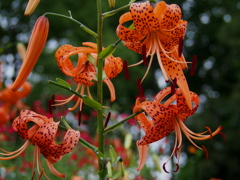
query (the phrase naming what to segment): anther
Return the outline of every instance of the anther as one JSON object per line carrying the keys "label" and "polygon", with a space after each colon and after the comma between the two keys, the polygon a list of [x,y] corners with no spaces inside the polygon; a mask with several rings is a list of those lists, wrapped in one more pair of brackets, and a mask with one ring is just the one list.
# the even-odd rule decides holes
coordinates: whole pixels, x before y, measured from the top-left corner
{"label": "anther", "polygon": [[125,61],[124,59],[123,64],[124,75],[127,81],[128,80],[129,82],[130,78],[130,77],[128,69],[128,65],[126,59]]}
{"label": "anther", "polygon": [[190,76],[193,76],[195,72],[197,63],[197,57],[195,54],[192,59],[192,63],[190,71]]}
{"label": "anther", "polygon": [[205,146],[202,145],[202,147],[205,153],[206,159],[207,161],[208,159],[208,152]]}
{"label": "anther", "polygon": [[109,112],[106,119],[105,123],[104,128],[106,128],[109,122],[111,116],[111,112]]}
{"label": "anther", "polygon": [[209,127],[205,127],[208,131],[210,133],[210,137],[211,141],[212,139],[213,135],[212,137],[212,132],[210,128]]}
{"label": "anther", "polygon": [[137,81],[137,85],[139,93],[140,98],[141,97],[144,97],[144,93],[141,83],[141,81],[138,77]]}
{"label": "anther", "polygon": [[78,114],[78,126],[82,125],[81,124],[81,117],[82,111],[79,111]]}
{"label": "anther", "polygon": [[179,169],[179,164],[176,164],[177,167],[175,168],[177,169],[172,172],[177,172]]}
{"label": "anther", "polygon": [[182,56],[183,42],[183,37],[180,37],[179,40],[178,50],[178,54],[179,58]]}
{"label": "anther", "polygon": [[145,43],[142,47],[142,55],[143,63],[146,67],[148,64],[148,63],[146,55],[146,46]]}
{"label": "anther", "polygon": [[171,86],[171,95],[174,95],[176,91],[177,79],[175,77]]}
{"label": "anther", "polygon": [[167,173],[169,173],[166,169],[165,165],[167,164],[165,162],[163,165],[163,170]]}

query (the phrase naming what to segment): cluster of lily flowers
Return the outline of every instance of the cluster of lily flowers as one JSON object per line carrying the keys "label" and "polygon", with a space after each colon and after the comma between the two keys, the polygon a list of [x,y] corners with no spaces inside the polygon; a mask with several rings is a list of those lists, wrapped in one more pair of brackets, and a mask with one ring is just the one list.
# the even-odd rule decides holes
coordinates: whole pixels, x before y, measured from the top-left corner
{"label": "cluster of lily flowers", "polygon": [[[173,131],[175,131],[175,142],[172,153],[167,161],[163,165],[164,172],[168,172],[165,167],[166,163],[176,154],[178,161],[175,171],[178,171],[182,141],[182,132],[194,146],[199,149],[205,151],[207,158],[208,154],[206,147],[196,145],[192,140],[204,140],[209,139],[218,134],[224,135],[221,131],[221,126],[212,132],[210,128],[206,127],[207,130],[201,133],[195,133],[186,127],[184,123],[187,118],[191,116],[197,111],[200,99],[196,93],[190,91],[183,70],[187,69],[188,67],[182,52],[183,41],[187,26],[187,22],[181,19],[181,10],[179,6],[175,4],[168,5],[163,1],[156,3],[153,8],[149,1],[130,4],[130,11],[122,15],[119,20],[119,24],[116,31],[117,35],[124,43],[126,47],[142,55],[142,60],[137,65],[146,62],[146,58],[150,56],[149,64],[141,84],[150,69],[155,54],[166,82],[172,82],[172,86],[163,89],[156,95],[153,101],[144,100],[141,98],[136,98],[136,103],[133,109],[133,113],[139,113],[135,117],[141,128],[145,132],[145,136],[137,142],[140,161],[137,169],[138,171],[142,169],[146,161],[150,144],[159,140],[167,136]],[[12,152],[8,152],[2,149],[0,155],[8,157],[0,157],[0,160],[6,160],[14,158],[21,154],[27,147],[30,143],[35,146],[34,157],[34,161],[38,168],[38,174],[46,176],[40,162],[40,153],[44,156],[51,171],[57,176],[64,177],[64,175],[58,172],[52,165],[60,160],[63,155],[69,153],[76,145],[80,137],[80,132],[69,128],[64,138],[63,143],[57,145],[54,140],[59,122],[56,122],[52,119],[28,110],[23,110],[20,114],[13,122],[13,128],[26,142],[19,150]],[[97,59],[98,55],[97,44],[90,42],[84,42],[82,47],[74,47],[71,45],[62,45],[56,52],[55,57],[60,70],[67,76],[72,77],[73,81],[77,84],[76,92],[82,95],[87,94],[91,99],[90,87],[94,85],[94,81],[98,81],[97,72]],[[41,15],[38,19],[34,27],[23,63],[16,79],[11,88],[12,91],[16,91],[23,85],[38,59],[47,39],[49,24],[47,17]],[[111,79],[114,78],[122,71],[124,64],[121,58],[110,55],[104,60],[103,75],[103,80],[109,88],[111,101],[116,100],[115,91]],[[65,104],[71,101],[77,95],[73,95],[67,99],[55,100],[52,106],[57,106]],[[33,12],[39,2],[30,0],[28,4],[32,3],[25,12],[28,16]],[[79,106],[79,111],[82,111],[83,100],[79,97],[74,107],[67,109],[72,112]],[[75,67],[71,60],[70,56],[78,54],[78,61]],[[129,21],[133,21],[134,28],[126,27],[122,24]],[[193,59],[191,72],[195,70],[196,55]],[[33,122],[33,126],[28,129],[27,122]]]}

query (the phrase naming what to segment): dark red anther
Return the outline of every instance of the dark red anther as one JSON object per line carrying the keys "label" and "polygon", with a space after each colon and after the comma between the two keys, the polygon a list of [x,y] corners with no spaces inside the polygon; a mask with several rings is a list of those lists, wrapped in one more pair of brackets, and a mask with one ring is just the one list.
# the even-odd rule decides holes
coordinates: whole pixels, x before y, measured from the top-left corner
{"label": "dark red anther", "polygon": [[169,173],[166,169],[165,165],[167,164],[165,162],[163,165],[163,170],[167,173]]}
{"label": "dark red anther", "polygon": [[[50,103],[54,104],[55,102],[55,95],[53,93],[51,100],[52,102]],[[52,106],[54,110],[55,108],[56,110],[56,106]]]}
{"label": "dark red anther", "polygon": [[146,55],[146,46],[145,43],[142,47],[142,55],[143,63],[146,67],[148,64],[148,63]]}
{"label": "dark red anther", "polygon": [[177,167],[175,168],[177,169],[172,172],[177,172],[178,171],[180,166],[178,165],[180,164],[176,164]]}
{"label": "dark red anther", "polygon": [[224,139],[225,142],[226,140],[226,135],[222,132],[218,132],[218,134],[222,135]]}
{"label": "dark red anther", "polygon": [[141,83],[141,81],[138,77],[137,81],[137,85],[139,93],[139,97],[144,97],[144,93]]}
{"label": "dark red anther", "polygon": [[171,88],[171,95],[174,95],[176,91],[177,80],[178,79],[174,78]]}
{"label": "dark red anther", "polygon": [[179,58],[182,56],[183,42],[183,37],[180,37],[179,40],[178,50],[178,54]]}
{"label": "dark red anther", "polygon": [[202,147],[205,152],[206,160],[208,160],[208,152],[205,146],[202,145]]}
{"label": "dark red anther", "polygon": [[82,125],[81,124],[81,119],[82,111],[79,111],[78,114],[78,126]]}
{"label": "dark red anther", "polygon": [[190,71],[190,76],[193,76],[195,72],[197,63],[197,57],[195,54],[192,59],[192,63]]}
{"label": "dark red anther", "polygon": [[51,98],[48,102],[48,109],[50,114],[52,115],[52,100]]}
{"label": "dark red anther", "polygon": [[131,80],[130,79],[130,77],[128,69],[128,65],[126,59],[125,61],[124,59],[123,64],[124,75],[127,81]]}
{"label": "dark red anther", "polygon": [[105,123],[104,128],[106,128],[109,122],[111,116],[111,112],[109,112],[106,119]]}

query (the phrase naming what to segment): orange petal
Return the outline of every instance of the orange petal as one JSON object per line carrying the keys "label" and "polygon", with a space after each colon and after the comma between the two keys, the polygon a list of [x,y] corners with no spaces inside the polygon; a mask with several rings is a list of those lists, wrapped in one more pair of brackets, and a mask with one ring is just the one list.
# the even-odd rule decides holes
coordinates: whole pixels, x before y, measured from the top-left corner
{"label": "orange petal", "polygon": [[34,28],[31,35],[25,58],[21,67],[18,75],[11,89],[14,91],[17,91],[22,85],[32,70],[38,59],[46,42],[48,34],[49,26],[49,22],[47,18],[43,16],[40,16],[36,22],[34,26]]}
{"label": "orange petal", "polygon": [[[56,51],[55,56],[57,63],[60,69],[65,75],[73,77],[74,76],[75,76],[81,72],[85,66],[82,65],[87,62],[87,58],[86,54],[89,54],[97,51],[93,49],[88,47],[76,47],[69,45],[63,45]],[[78,62],[77,66],[75,68],[70,58],[69,57],[76,54],[78,54],[79,55]]]}
{"label": "orange petal", "polygon": [[107,84],[108,87],[110,92],[111,102],[112,102],[116,99],[115,90],[115,89],[111,81],[107,78],[106,77],[103,81]]}
{"label": "orange petal", "polygon": [[95,78],[96,74],[96,72],[84,72],[82,73],[81,73],[74,77],[73,80],[76,82],[86,86],[90,86],[94,85],[94,82],[91,81]]}
{"label": "orange petal", "polygon": [[111,79],[115,77],[122,71],[123,65],[122,59],[118,57],[109,56],[109,57],[105,59],[104,67],[103,70],[105,71],[106,75],[109,79]]}
{"label": "orange petal", "polygon": [[140,171],[143,167],[146,161],[148,155],[149,145],[139,145],[137,141],[138,152],[139,154],[139,164],[137,170],[138,171]]}
{"label": "orange petal", "polygon": [[47,164],[51,172],[55,175],[61,178],[65,178],[65,175],[57,171],[51,163],[46,159]]}
{"label": "orange petal", "polygon": [[[163,54],[163,52],[160,52],[162,63],[167,74],[169,78],[173,79],[172,80],[176,78],[177,80],[177,84],[181,90],[181,92],[182,92],[187,104],[190,109],[192,109],[192,105],[189,88],[184,74],[181,67],[180,63],[175,62],[170,59]],[[174,59],[176,58],[171,54],[169,54],[170,57]]]}
{"label": "orange petal", "polygon": [[29,0],[29,1],[25,10],[24,15],[27,16],[31,15],[34,11],[38,5],[40,1],[41,0]]}

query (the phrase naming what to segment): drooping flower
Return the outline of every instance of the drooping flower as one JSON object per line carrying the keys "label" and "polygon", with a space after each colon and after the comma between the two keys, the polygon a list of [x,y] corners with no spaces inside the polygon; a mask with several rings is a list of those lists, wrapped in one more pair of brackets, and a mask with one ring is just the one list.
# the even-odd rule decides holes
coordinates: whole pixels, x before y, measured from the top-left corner
{"label": "drooping flower", "polygon": [[[144,55],[143,59],[149,56],[151,57],[148,69],[143,79],[144,79],[147,74],[152,63],[154,54],[156,54],[158,61],[164,77],[166,81],[171,80],[177,79],[177,83],[181,90],[188,104],[189,108],[192,108],[190,94],[188,85],[185,77],[183,71],[183,70],[188,68],[184,57],[181,51],[183,37],[184,37],[187,25],[187,22],[181,19],[181,10],[179,6],[175,4],[168,5],[163,1],[157,2],[153,8],[148,0],[147,2],[133,3],[130,6],[130,11],[122,15],[119,20],[119,25],[117,28],[117,34],[119,38],[123,41],[125,46],[130,49],[140,54]],[[134,25],[134,29],[128,28],[123,25],[125,23],[132,20]]]}
{"label": "drooping flower", "polygon": [[[190,92],[191,101],[194,105],[193,109],[189,109],[185,100],[182,92],[180,88],[176,88],[175,94],[173,95],[163,103],[164,98],[171,93],[171,87],[167,87],[161,91],[155,96],[154,101],[148,101],[140,102],[139,99],[136,100],[136,104],[133,110],[133,114],[142,110],[146,111],[134,117],[139,123],[142,129],[145,133],[145,136],[141,140],[137,141],[137,144],[140,158],[140,162],[137,170],[141,170],[145,163],[148,154],[149,144],[157,141],[169,135],[173,131],[175,131],[175,142],[173,150],[169,158],[166,163],[164,163],[163,167],[166,172],[168,172],[165,168],[165,164],[170,160],[175,152],[179,162],[180,155],[180,150],[182,142],[182,131],[191,143],[197,148],[201,150],[205,151],[207,157],[207,151],[204,146],[200,147],[193,142],[193,140],[203,140],[210,139],[217,134],[222,134],[221,130],[222,128],[221,126],[216,129],[213,133],[208,126],[206,127],[207,131],[201,133],[195,133],[193,132],[185,126],[184,122],[186,118],[192,116],[198,108],[199,102],[199,98],[197,94]],[[179,167],[178,162],[176,171],[177,171]],[[208,131],[211,134],[206,135]],[[176,100],[176,104],[172,104],[175,102]],[[151,119],[150,121],[149,116]]]}
{"label": "drooping flower", "polygon": [[[42,154],[46,159],[47,164],[51,172],[57,176],[63,178],[66,176],[58,172],[52,165],[60,160],[61,160],[62,156],[72,151],[75,146],[79,140],[80,136],[80,132],[69,128],[66,134],[62,143],[58,145],[54,139],[56,135],[59,123],[60,122],[54,122],[52,118],[47,118],[46,116],[40,115],[32,111],[27,110],[23,110],[17,118],[13,122],[13,128],[18,134],[22,138],[26,140],[26,141],[22,147],[15,151],[11,152],[6,151],[0,148],[0,150],[4,153],[0,153],[4,157],[0,157],[0,160],[9,160],[15,158],[25,151],[26,148],[31,144],[35,146],[34,150],[34,154],[32,172],[32,177],[34,174],[34,166],[36,165],[38,172],[40,176],[44,175],[48,179],[49,179],[45,173],[40,160],[40,154]],[[30,128],[29,126],[29,122],[32,122],[33,124]]]}
{"label": "drooping flower", "polygon": [[34,26],[27,49],[26,54],[19,72],[18,75],[11,88],[13,91],[17,91],[22,85],[25,81],[32,70],[38,59],[42,51],[47,39],[49,28],[49,23],[48,19],[44,16],[40,16],[37,20]]}
{"label": "drooping flower", "polygon": [[24,15],[26,16],[30,16],[34,11],[38,5],[40,1],[41,0],[29,0],[29,1],[25,10]]}
{"label": "drooping flower", "polygon": [[[59,67],[62,72],[66,75],[72,77],[74,81],[78,84],[76,91],[83,95],[85,91],[85,87],[87,90],[88,96],[91,97],[91,95],[89,87],[94,85],[94,81],[97,81],[97,44],[89,42],[86,42],[82,45],[86,47],[74,47],[70,45],[64,45],[57,50],[55,56]],[[115,101],[115,90],[113,85],[110,80],[115,77],[121,72],[122,68],[122,62],[121,58],[110,55],[105,59],[104,64],[103,72],[104,72],[103,80],[107,85],[110,91],[111,101]],[[70,58],[70,56],[77,54],[78,55],[78,62],[75,68]],[[72,95],[71,97],[65,100],[60,100],[62,101],[55,100],[60,103],[55,105],[61,105],[66,103],[72,100],[76,95]],[[76,104],[73,108],[69,108],[69,110],[74,110],[80,103],[80,112],[81,110],[82,100],[83,99],[79,98]]]}

